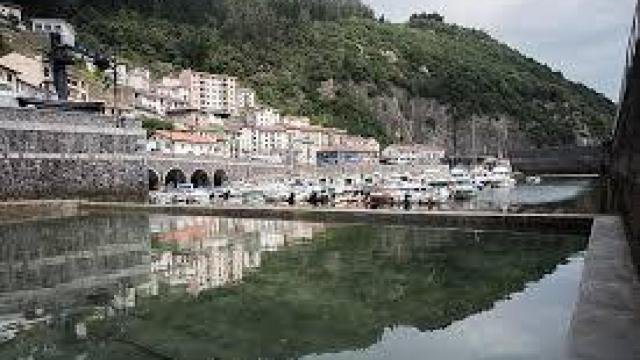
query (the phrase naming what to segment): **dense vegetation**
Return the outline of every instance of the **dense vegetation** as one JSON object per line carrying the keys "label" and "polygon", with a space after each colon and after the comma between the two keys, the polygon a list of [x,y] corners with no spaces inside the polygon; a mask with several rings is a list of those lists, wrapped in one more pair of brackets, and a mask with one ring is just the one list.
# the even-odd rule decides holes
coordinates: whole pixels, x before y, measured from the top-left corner
{"label": "dense vegetation", "polygon": [[[135,63],[149,65],[157,72],[162,73],[177,67],[191,67],[199,70],[234,74],[258,90],[260,99],[287,112],[308,115],[318,122],[345,128],[354,133],[375,136],[384,142],[392,138],[372,104],[373,99],[392,96],[393,89],[402,89],[414,97],[433,99],[450,106],[450,114],[463,122],[473,114],[512,117],[534,142],[540,145],[574,142],[576,132],[583,132],[592,137],[603,138],[614,110],[614,103],[585,86],[568,81],[562,75],[498,42],[483,32],[448,24],[437,14],[416,14],[405,24],[391,24],[375,18],[374,13],[357,0],[25,0],[21,2],[32,14],[66,16],[78,27],[82,44],[118,53]],[[334,80],[334,86],[320,92],[327,80]]]}

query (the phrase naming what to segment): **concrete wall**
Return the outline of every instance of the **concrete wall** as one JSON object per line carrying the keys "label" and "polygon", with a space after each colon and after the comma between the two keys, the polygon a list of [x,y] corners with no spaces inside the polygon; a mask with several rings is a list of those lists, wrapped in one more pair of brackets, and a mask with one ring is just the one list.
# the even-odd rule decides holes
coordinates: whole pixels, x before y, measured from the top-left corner
{"label": "concrete wall", "polygon": [[15,109],[0,109],[0,185],[0,200],[35,199],[79,199],[144,201],[147,197],[147,181],[148,176],[144,151],[145,132],[137,121],[115,121],[110,117],[80,113],[64,112],[53,110]]}
{"label": "concrete wall", "polygon": [[609,206],[613,209],[619,211],[624,215],[628,236],[636,266],[640,269],[640,56],[638,52],[640,48],[638,39],[639,33],[635,30],[640,28],[639,18],[640,14],[640,8],[636,8],[636,13],[634,21],[634,27],[629,44],[627,63],[620,99],[619,111],[614,128],[613,141],[611,147],[609,173],[607,178],[609,190]]}

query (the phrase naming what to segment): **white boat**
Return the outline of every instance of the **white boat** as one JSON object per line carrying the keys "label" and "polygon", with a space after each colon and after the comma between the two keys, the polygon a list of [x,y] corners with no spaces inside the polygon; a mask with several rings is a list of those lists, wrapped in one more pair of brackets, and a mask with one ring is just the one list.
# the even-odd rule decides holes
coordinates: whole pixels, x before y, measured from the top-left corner
{"label": "white boat", "polygon": [[527,176],[525,180],[527,184],[532,185],[537,185],[541,183],[542,181],[541,177],[539,176]]}
{"label": "white boat", "polygon": [[490,182],[492,186],[497,187],[511,187],[515,186],[516,182],[512,175],[512,172],[510,168],[504,165],[500,165],[493,168],[491,172],[490,178]]}
{"label": "white boat", "polygon": [[267,186],[263,189],[264,199],[268,202],[283,202],[287,201],[290,196],[292,192],[289,187],[281,183],[275,183]]}
{"label": "white boat", "polygon": [[491,183],[491,173],[484,168],[479,166],[475,168],[471,171],[471,178],[474,185],[478,190],[482,190]]}
{"label": "white boat", "polygon": [[466,200],[471,198],[477,195],[477,189],[472,180],[472,179],[464,169],[459,168],[451,169],[451,176],[452,180],[451,191],[454,199],[461,200]]}
{"label": "white boat", "polygon": [[450,200],[451,196],[451,192],[450,187],[451,182],[443,177],[435,177],[427,180],[427,184],[428,188],[431,193],[431,198],[434,203],[444,203]]}

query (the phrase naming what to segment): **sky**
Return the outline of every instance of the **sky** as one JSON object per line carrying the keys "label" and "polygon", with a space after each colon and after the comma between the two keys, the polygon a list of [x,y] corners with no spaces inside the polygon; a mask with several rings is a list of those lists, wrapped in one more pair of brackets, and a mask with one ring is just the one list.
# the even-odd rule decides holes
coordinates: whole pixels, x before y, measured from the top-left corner
{"label": "sky", "polygon": [[437,12],[444,16],[446,22],[484,30],[496,38],[556,70],[560,70],[569,79],[583,83],[617,102],[624,64],[624,56],[636,0],[362,0],[374,8],[378,15],[384,14],[387,20],[395,22],[405,22],[413,12]]}

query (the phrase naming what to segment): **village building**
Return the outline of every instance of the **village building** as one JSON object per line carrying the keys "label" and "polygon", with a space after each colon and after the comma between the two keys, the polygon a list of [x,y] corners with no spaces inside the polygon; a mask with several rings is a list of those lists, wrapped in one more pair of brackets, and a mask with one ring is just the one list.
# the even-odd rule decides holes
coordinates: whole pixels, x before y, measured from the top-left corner
{"label": "village building", "polygon": [[254,90],[247,88],[238,88],[236,92],[236,107],[238,110],[252,108],[256,107],[256,94]]}
{"label": "village building", "polygon": [[281,115],[279,110],[269,107],[262,106],[254,108],[248,110],[245,115],[247,124],[250,126],[262,127],[263,126],[275,126],[281,124]]}
{"label": "village building", "polygon": [[199,132],[176,131],[161,130],[154,133],[150,138],[147,145],[147,150],[153,152],[157,152],[176,155],[188,155],[212,157],[229,157],[228,148],[224,140],[220,137],[205,133]]}
{"label": "village building", "polygon": [[181,85],[188,90],[189,96],[188,100],[190,107],[221,114],[234,115],[238,113],[238,109],[236,105],[236,100],[237,78],[226,75],[211,74],[202,72],[197,72],[190,70],[183,70],[178,76]]}
{"label": "village building", "polygon": [[89,87],[86,81],[80,76],[74,73],[70,73],[67,78],[68,94],[68,101],[83,102],[89,101]]}
{"label": "village building", "polygon": [[22,7],[16,4],[3,2],[4,3],[0,3],[0,16],[6,19],[12,19],[19,23],[22,22]]}
{"label": "village building", "polygon": [[32,27],[32,31],[47,34],[55,33],[60,35],[62,43],[71,47],[75,46],[76,37],[76,33],[74,27],[66,21],[62,19],[50,18],[35,18],[31,19]]}
{"label": "village building", "polygon": [[0,81],[4,90],[4,95],[9,97],[18,98],[28,98],[45,99],[49,97],[47,91],[43,65],[41,58],[32,58],[13,52],[0,58]]}
{"label": "village building", "polygon": [[374,165],[379,162],[380,145],[375,139],[355,136],[351,136],[343,139],[342,143],[331,146],[324,147],[317,152],[317,166],[349,166]]}
{"label": "village building", "polygon": [[149,91],[151,82],[150,73],[149,69],[143,68],[133,68],[129,70],[128,75],[126,81],[128,86],[138,91]]}
{"label": "village building", "polygon": [[194,131],[201,130],[209,130],[218,129],[222,130],[224,124],[223,119],[212,113],[208,113],[198,109],[190,108],[178,108],[174,109],[170,109],[166,111],[165,118],[176,126],[183,129],[189,129]]}
{"label": "village building", "polygon": [[381,156],[381,162],[385,164],[395,165],[399,164],[416,165],[433,165],[440,164],[445,157],[445,149],[435,146],[420,144],[393,144],[395,145],[390,145],[383,150]]}

